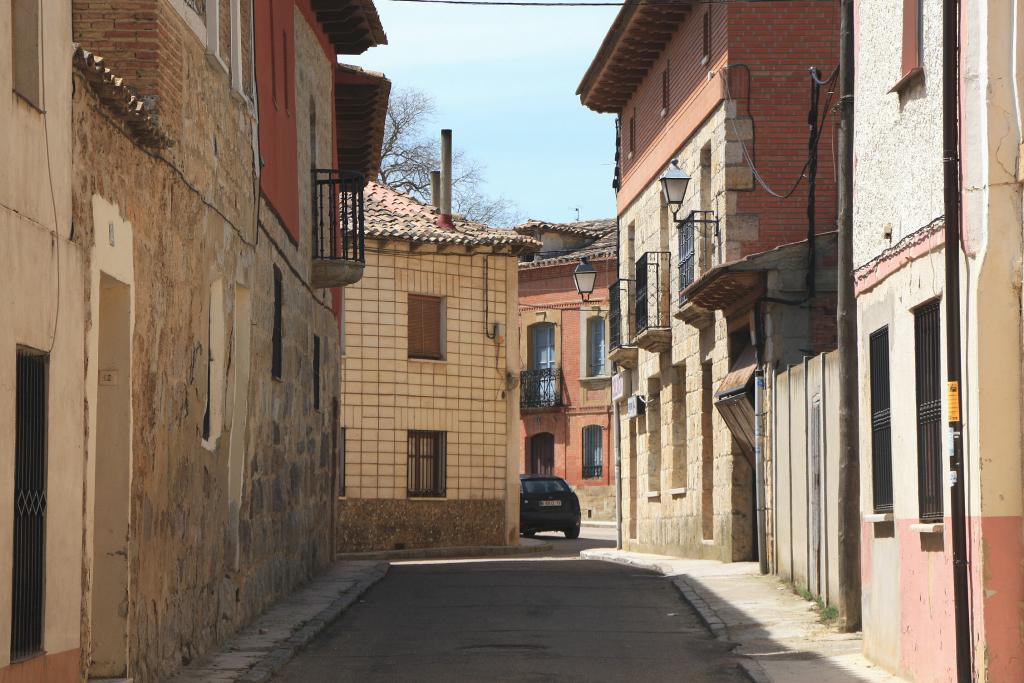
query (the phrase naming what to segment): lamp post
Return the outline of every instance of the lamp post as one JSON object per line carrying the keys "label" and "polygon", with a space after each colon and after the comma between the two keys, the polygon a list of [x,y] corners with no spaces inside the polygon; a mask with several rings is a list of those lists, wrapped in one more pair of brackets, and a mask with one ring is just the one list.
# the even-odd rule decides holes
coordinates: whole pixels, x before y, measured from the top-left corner
{"label": "lamp post", "polygon": [[663,197],[666,204],[672,211],[674,220],[678,221],[677,215],[681,208],[691,177],[679,167],[677,159],[673,159],[669,167],[664,171],[659,180],[662,188]]}
{"label": "lamp post", "polygon": [[595,268],[587,261],[587,257],[583,256],[574,271],[573,275],[576,289],[580,296],[582,301],[589,301],[595,287],[597,272]]}

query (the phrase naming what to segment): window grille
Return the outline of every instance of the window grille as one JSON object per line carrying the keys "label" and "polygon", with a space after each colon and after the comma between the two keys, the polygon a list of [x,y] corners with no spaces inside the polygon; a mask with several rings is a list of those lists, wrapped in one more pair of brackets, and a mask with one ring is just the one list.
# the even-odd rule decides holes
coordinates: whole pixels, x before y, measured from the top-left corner
{"label": "window grille", "polygon": [[275,265],[273,270],[274,284],[274,298],[272,344],[272,374],[274,378],[281,379],[283,362],[282,353],[283,304],[282,275],[281,270]]}
{"label": "window grille", "polygon": [[47,455],[47,355],[19,349],[17,353],[14,488],[14,509],[10,660],[15,661],[40,653],[43,648],[43,618],[44,612]]}
{"label": "window grille", "polygon": [[408,298],[408,354],[409,358],[442,359],[442,299],[439,297],[410,294]]}
{"label": "window grille", "polygon": [[636,263],[635,312],[636,318],[636,331],[638,335],[647,329],[666,328],[670,327],[668,278],[670,263],[670,252],[646,252]]}
{"label": "window grille", "polygon": [[870,335],[870,391],[872,468],[873,506],[876,513],[893,512],[890,391],[889,344],[888,328],[884,327]]}
{"label": "window grille", "polygon": [[603,428],[599,425],[590,425],[583,428],[583,447],[584,455],[582,475],[584,479],[600,478],[603,473]]}
{"label": "window grille", "polygon": [[437,431],[408,431],[408,457],[407,492],[409,497],[443,497],[446,493],[446,433]]}
{"label": "window grille", "polygon": [[935,301],[915,310],[915,350],[919,503],[920,518],[924,521],[940,521],[943,517],[943,498],[941,453],[942,449],[941,400],[941,372],[939,323],[939,303]]}
{"label": "window grille", "polygon": [[313,341],[313,401],[315,410],[320,410],[320,394],[321,350],[320,337],[314,334]]}

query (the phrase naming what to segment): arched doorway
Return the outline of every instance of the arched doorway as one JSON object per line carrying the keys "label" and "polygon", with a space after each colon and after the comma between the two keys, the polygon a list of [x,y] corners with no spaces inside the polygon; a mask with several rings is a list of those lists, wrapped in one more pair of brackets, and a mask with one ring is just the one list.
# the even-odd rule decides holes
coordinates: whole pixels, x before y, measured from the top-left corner
{"label": "arched doorway", "polygon": [[530,457],[529,461],[530,465],[529,470],[531,474],[539,474],[550,475],[554,474],[554,434],[545,432],[534,435],[530,439]]}

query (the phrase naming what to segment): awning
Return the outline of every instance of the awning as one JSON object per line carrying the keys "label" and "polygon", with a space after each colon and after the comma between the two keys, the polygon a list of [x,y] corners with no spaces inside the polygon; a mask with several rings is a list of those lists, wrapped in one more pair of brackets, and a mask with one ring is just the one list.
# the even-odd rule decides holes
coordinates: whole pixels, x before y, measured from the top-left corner
{"label": "awning", "polygon": [[379,171],[386,115],[391,87],[391,83],[382,73],[365,70],[356,66],[338,64],[335,68],[335,112],[337,128],[338,162],[340,170],[363,173],[368,180],[375,180]]}
{"label": "awning", "polygon": [[748,346],[740,354],[715,394],[715,404],[738,444],[749,459],[753,458],[755,443],[754,430],[755,420],[753,400],[753,383],[756,366],[756,354],[753,346]]}

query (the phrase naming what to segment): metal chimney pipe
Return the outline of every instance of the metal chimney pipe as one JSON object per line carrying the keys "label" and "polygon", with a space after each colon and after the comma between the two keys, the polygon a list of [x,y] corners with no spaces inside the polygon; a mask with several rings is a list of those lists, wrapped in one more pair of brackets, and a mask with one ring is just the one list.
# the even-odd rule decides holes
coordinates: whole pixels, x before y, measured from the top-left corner
{"label": "metal chimney pipe", "polygon": [[453,226],[451,205],[452,193],[452,129],[441,129],[441,161],[440,184],[440,198],[438,226],[449,228]]}
{"label": "metal chimney pipe", "polygon": [[441,178],[441,174],[440,170],[430,171],[431,197],[431,203],[435,209],[439,209],[441,201],[440,192]]}

